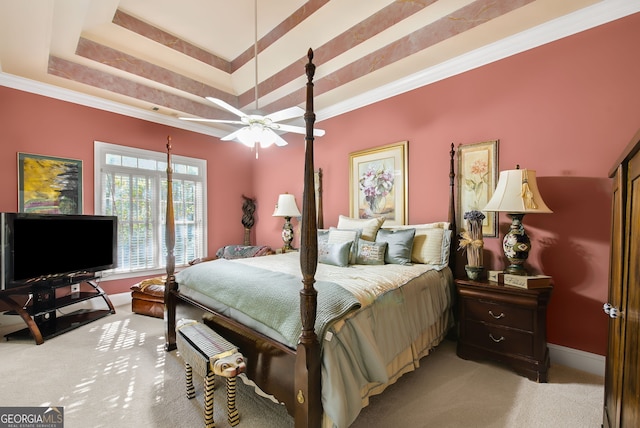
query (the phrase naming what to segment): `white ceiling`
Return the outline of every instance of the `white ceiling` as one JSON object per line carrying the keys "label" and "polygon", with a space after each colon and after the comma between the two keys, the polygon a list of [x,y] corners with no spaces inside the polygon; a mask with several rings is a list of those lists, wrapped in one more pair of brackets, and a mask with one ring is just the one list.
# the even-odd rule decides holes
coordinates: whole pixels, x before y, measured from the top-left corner
{"label": "white ceiling", "polygon": [[[221,98],[244,111],[255,110],[254,0],[0,0],[0,84],[219,137],[228,133],[228,126],[179,121],[178,116],[230,119],[236,118],[202,98],[209,95]],[[328,118],[639,11],[639,0],[257,0],[258,67],[258,106],[265,114],[293,105],[304,107],[304,65],[308,48],[315,49],[315,108],[319,122]]]}

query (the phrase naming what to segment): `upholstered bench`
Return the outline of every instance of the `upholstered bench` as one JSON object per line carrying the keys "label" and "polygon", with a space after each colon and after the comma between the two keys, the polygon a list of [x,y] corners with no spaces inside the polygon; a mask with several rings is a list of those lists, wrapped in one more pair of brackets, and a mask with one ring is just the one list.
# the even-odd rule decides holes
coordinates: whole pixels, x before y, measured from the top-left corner
{"label": "upholstered bench", "polygon": [[227,406],[228,420],[231,426],[239,424],[239,413],[236,407],[236,376],[245,371],[246,367],[243,355],[239,353],[237,347],[223,338],[208,326],[193,320],[180,320],[176,327],[176,342],[177,348],[185,364],[187,399],[195,398],[195,392],[192,375],[194,371],[204,379],[204,411],[205,427],[210,428],[215,427],[213,414],[214,388],[214,375],[225,377],[227,381]]}
{"label": "upholstered bench", "polygon": [[166,277],[156,277],[143,280],[131,287],[132,307],[132,312],[139,314],[160,318],[164,318],[164,303],[165,283]]}

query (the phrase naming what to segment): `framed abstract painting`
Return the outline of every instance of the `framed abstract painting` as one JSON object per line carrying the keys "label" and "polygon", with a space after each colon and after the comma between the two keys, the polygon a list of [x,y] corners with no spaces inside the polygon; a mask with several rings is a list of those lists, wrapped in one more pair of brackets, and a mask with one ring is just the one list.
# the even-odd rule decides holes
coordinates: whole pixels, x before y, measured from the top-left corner
{"label": "framed abstract painting", "polygon": [[408,178],[407,174],[408,156],[408,140],[384,146],[350,153],[350,218],[361,218],[385,217],[385,225],[403,225],[408,223]]}
{"label": "framed abstract painting", "polygon": [[458,146],[458,197],[457,222],[460,230],[465,230],[464,214],[470,211],[482,211],[485,215],[483,222],[483,237],[497,237],[497,216],[495,212],[486,212],[482,210],[492,196],[497,183],[498,161],[498,140]]}
{"label": "framed abstract painting", "polygon": [[22,153],[18,153],[18,212],[25,212],[55,214],[82,214],[82,161],[78,160]]}

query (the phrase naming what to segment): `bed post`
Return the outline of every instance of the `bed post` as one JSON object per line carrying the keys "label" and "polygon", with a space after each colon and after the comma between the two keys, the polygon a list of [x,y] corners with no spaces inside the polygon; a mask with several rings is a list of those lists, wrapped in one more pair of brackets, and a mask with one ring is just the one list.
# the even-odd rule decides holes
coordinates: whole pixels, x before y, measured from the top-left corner
{"label": "bed post", "polygon": [[317,292],[314,287],[317,264],[317,237],[313,148],[313,128],[315,120],[315,115],[313,107],[313,78],[315,71],[315,66],[312,62],[313,58],[313,51],[309,48],[308,55],[309,61],[305,67],[307,77],[306,110],[304,117],[306,125],[304,183],[300,259],[303,287],[300,292],[300,309],[302,325],[302,330],[297,349],[295,368],[295,401],[296,405],[294,416],[296,428],[316,428],[320,426],[322,414],[321,393],[320,348],[315,329],[317,302]]}
{"label": "bed post", "polygon": [[[458,247],[457,226],[455,204],[455,178],[454,161],[455,153],[454,144],[451,142],[450,157],[450,169],[449,173],[450,181],[449,208],[448,219],[450,223],[450,229],[452,230],[452,234],[450,248],[454,249]],[[449,266],[453,274],[455,275],[456,259],[454,250],[452,255],[450,250],[449,262]]]}
{"label": "bed post", "polygon": [[175,241],[175,226],[173,206],[172,181],[171,137],[167,136],[167,188],[165,239],[167,249],[166,272],[164,304],[165,342],[165,350],[170,351],[176,349],[176,335],[175,331],[176,315],[176,297],[173,291],[176,287],[175,278],[175,257],[174,253]]}

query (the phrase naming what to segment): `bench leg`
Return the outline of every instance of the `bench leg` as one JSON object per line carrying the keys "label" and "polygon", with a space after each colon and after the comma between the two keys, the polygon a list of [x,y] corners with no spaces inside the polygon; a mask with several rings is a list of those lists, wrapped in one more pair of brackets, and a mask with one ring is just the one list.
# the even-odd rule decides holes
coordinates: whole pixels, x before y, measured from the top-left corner
{"label": "bench leg", "polygon": [[186,395],[188,399],[191,399],[195,397],[195,389],[193,383],[193,377],[192,368],[190,364],[185,362],[186,385]]}
{"label": "bench leg", "polygon": [[204,409],[204,413],[205,425],[206,428],[215,428],[214,417],[214,412],[213,408],[214,404],[214,373],[210,372],[205,379]]}
{"label": "bench leg", "polygon": [[236,426],[239,422],[239,413],[236,407],[236,376],[227,378],[227,402],[228,416],[228,420],[231,426]]}

